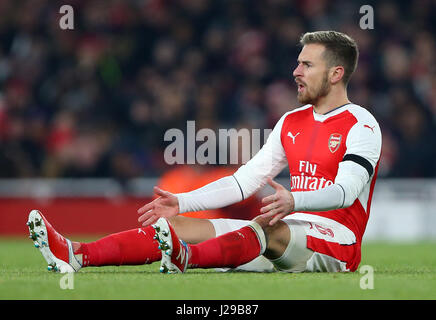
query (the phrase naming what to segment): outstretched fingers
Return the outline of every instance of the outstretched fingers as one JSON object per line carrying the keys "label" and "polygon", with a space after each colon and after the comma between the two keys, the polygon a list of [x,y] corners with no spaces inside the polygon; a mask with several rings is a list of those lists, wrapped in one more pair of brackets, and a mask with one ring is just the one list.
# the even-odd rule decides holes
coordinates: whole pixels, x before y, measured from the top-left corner
{"label": "outstretched fingers", "polygon": [[161,217],[170,217],[175,216],[179,213],[179,209],[177,197],[173,194],[167,191],[163,190],[156,186],[155,185],[154,192],[158,197],[149,203],[140,208],[137,212],[141,215],[138,219],[138,222],[142,223],[142,226],[147,226],[154,223]]}
{"label": "outstretched fingers", "polygon": [[156,222],[159,218],[159,216],[152,214],[150,216],[146,216],[149,218],[143,222],[142,225],[143,226],[145,227],[150,225]]}
{"label": "outstretched fingers", "polygon": [[154,208],[155,202],[158,199],[153,200],[152,202],[148,203],[142,207],[137,210],[138,215],[139,214],[143,214]]}
{"label": "outstretched fingers", "polygon": [[138,214],[141,214],[138,219],[138,222],[145,226],[148,221],[155,215],[155,209],[156,201],[160,198],[158,198],[138,209]]}
{"label": "outstretched fingers", "polygon": [[150,216],[154,215],[153,210],[153,209],[150,210],[144,213],[140,216],[139,215],[138,222],[140,222],[141,223],[148,219]]}

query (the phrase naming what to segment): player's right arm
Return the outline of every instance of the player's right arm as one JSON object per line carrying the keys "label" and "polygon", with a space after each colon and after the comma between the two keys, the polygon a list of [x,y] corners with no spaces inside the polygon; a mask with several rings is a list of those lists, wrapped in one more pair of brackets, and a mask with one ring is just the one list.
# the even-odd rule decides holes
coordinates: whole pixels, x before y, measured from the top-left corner
{"label": "player's right arm", "polygon": [[[264,145],[254,157],[244,165],[243,165],[231,176],[224,177],[195,190],[189,192],[174,194],[155,188],[155,193],[160,197],[140,208],[137,213],[141,214],[138,220],[145,226],[154,223],[160,217],[169,217],[174,216],[180,213],[207,210],[221,208],[241,201],[249,197],[256,192],[266,184],[268,179],[276,176],[287,164],[285,152],[281,143],[280,135],[282,124],[286,115],[279,120]],[[157,189],[161,191],[157,193]]]}

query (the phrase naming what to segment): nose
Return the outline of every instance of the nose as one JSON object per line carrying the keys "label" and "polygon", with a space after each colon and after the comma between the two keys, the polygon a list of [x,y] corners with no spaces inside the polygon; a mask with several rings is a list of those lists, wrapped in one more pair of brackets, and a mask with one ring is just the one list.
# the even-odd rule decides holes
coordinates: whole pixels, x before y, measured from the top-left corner
{"label": "nose", "polygon": [[296,68],[294,69],[293,74],[294,77],[302,76],[302,71],[303,69],[301,64],[298,64]]}

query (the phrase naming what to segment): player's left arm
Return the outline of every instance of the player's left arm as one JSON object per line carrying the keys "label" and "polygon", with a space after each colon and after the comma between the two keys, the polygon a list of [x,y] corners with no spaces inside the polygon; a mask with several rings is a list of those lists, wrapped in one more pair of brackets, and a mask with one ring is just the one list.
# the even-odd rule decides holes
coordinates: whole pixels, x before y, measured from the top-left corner
{"label": "player's left arm", "polygon": [[339,164],[338,172],[335,179],[335,184],[343,188],[343,203],[342,208],[351,206],[374,175],[376,167],[380,157],[382,141],[381,130],[376,120],[369,115],[362,120],[357,122],[350,130],[347,137],[346,144],[347,149],[342,161]]}
{"label": "player's left arm", "polygon": [[275,190],[274,194],[263,199],[262,201],[265,206],[261,209],[262,217],[274,217],[269,224],[273,224],[280,219],[292,212],[299,211],[325,211],[348,207],[352,205],[372,178],[380,156],[381,148],[381,131],[375,119],[369,116],[365,121],[359,121],[351,128],[347,137],[346,144],[347,150],[342,160],[339,164],[337,175],[334,184],[319,190],[312,191],[290,192],[282,186],[273,181],[268,182]]}

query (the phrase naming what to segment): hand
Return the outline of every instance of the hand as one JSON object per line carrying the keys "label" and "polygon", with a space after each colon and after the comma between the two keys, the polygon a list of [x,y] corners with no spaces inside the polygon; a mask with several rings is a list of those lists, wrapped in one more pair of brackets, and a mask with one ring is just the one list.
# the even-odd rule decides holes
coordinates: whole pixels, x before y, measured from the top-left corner
{"label": "hand", "polygon": [[159,196],[158,198],[140,208],[137,212],[142,215],[138,218],[138,222],[142,223],[142,226],[146,226],[150,225],[154,223],[161,217],[169,218],[175,216],[179,213],[179,206],[177,197],[171,193],[163,190],[155,186],[154,189],[155,194]]}
{"label": "hand", "polygon": [[276,182],[269,178],[268,180],[268,184],[275,189],[275,193],[262,199],[262,202],[265,206],[260,209],[261,214],[260,217],[267,218],[273,218],[268,222],[271,226],[294,210],[294,199],[291,192],[290,192],[280,184]]}

